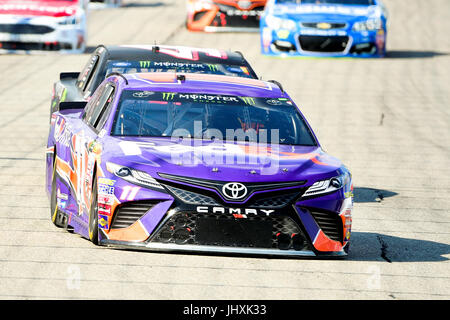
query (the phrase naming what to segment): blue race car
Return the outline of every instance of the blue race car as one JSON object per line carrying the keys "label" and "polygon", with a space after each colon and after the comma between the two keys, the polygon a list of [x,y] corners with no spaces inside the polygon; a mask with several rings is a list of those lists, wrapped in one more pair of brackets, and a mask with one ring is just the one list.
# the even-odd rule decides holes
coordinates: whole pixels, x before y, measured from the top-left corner
{"label": "blue race car", "polygon": [[387,12],[385,7],[380,0],[269,0],[260,21],[261,43],[262,53],[268,55],[295,56],[366,57],[382,57],[386,55]]}

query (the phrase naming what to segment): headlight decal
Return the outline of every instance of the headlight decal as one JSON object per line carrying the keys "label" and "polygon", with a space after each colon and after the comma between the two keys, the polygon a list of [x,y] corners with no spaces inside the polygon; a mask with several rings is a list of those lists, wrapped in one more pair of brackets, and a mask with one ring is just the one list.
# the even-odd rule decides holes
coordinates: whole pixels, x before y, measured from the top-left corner
{"label": "headlight decal", "polygon": [[142,171],[109,162],[107,162],[106,165],[108,171],[113,174],[120,178],[133,184],[146,187],[150,187],[160,189],[164,189],[156,180],[147,173]]}
{"label": "headlight decal", "polygon": [[321,180],[316,182],[308,188],[302,196],[302,198],[313,196],[317,195],[326,194],[336,191],[348,185],[351,178],[349,173],[345,171],[345,173],[339,176],[335,177],[325,180]]}
{"label": "headlight decal", "polygon": [[377,30],[382,28],[382,22],[380,18],[375,18],[377,19],[369,19],[365,21],[363,21],[355,22],[353,26],[353,30],[358,31],[372,31]]}
{"label": "headlight decal", "polygon": [[296,29],[296,24],[293,20],[280,18],[273,16],[270,15],[266,17],[266,23],[269,28],[277,30],[280,29],[284,29],[289,30],[291,31]]}

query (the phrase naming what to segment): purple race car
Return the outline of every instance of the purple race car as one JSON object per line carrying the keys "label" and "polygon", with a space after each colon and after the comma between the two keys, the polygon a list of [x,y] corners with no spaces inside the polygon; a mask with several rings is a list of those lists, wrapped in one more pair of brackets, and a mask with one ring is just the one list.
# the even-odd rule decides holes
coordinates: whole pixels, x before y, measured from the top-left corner
{"label": "purple race car", "polygon": [[51,204],[51,219],[56,226],[67,228],[100,245],[150,250],[232,253],[295,256],[346,256],[349,246],[353,192],[351,174],[341,162],[325,153],[298,108],[277,82],[217,75],[168,73],[146,73],[122,75],[116,73],[106,77],[88,102],[62,102],[59,111],[53,113],[47,147],[47,189]]}

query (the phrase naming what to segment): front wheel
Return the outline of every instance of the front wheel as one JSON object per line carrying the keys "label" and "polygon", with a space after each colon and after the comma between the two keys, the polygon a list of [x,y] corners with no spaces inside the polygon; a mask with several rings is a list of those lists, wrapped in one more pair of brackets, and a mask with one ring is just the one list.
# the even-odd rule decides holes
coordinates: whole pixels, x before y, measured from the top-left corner
{"label": "front wheel", "polygon": [[60,228],[64,227],[63,219],[63,215],[58,208],[56,177],[56,158],[53,162],[52,181],[51,195],[50,202],[50,218],[54,225]]}
{"label": "front wheel", "polygon": [[98,245],[99,241],[98,240],[98,199],[97,180],[95,176],[94,177],[94,181],[92,191],[92,196],[90,208],[89,213],[89,237],[90,241],[96,245]]}

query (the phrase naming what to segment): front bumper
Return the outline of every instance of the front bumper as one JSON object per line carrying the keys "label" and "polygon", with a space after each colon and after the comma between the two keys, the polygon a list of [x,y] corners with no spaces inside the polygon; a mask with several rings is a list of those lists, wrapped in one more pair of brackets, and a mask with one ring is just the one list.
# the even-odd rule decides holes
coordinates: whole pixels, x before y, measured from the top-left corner
{"label": "front bumper", "polygon": [[49,52],[56,51],[62,53],[83,53],[86,45],[86,31],[82,26],[78,25],[69,26],[67,25],[62,26],[55,24],[17,24],[5,22],[1,24],[0,33],[0,51],[9,53],[32,52]]}
{"label": "front bumper", "polygon": [[252,4],[248,9],[243,9],[229,5],[218,4],[216,5],[207,4],[188,7],[188,13],[186,26],[188,30],[193,31],[216,32],[258,32],[259,28],[260,20],[261,15],[264,9],[264,1]]}
{"label": "front bumper", "polygon": [[384,57],[386,53],[385,47],[386,39],[386,32],[383,28],[375,31],[358,32],[351,30],[328,30],[300,29],[292,31],[286,30],[273,30],[267,27],[261,27],[261,52],[266,55],[281,56],[304,56],[327,57]]}
{"label": "front bumper", "polygon": [[100,223],[100,244],[111,247],[153,251],[168,251],[255,255],[313,257],[326,256],[339,257],[346,256],[351,230],[351,221],[352,199],[347,192],[340,191],[317,198],[303,200],[298,197],[304,192],[303,188],[280,190],[274,193],[268,192],[244,206],[228,205],[221,203],[219,198],[215,198],[210,191],[180,184],[172,185],[165,185],[167,193],[141,188],[132,202],[119,202],[116,196],[116,206],[109,206],[110,213],[98,211],[105,223]]}

